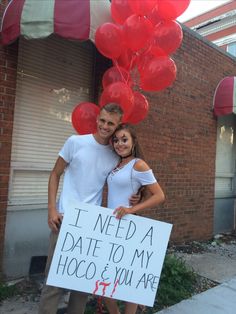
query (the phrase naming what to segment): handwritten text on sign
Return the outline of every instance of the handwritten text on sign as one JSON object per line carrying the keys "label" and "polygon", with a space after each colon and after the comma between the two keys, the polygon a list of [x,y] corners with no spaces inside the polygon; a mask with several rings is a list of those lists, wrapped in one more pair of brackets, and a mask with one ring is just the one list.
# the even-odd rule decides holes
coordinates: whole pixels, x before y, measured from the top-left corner
{"label": "handwritten text on sign", "polygon": [[153,306],[172,225],[170,224],[134,215],[127,215],[119,220],[112,214],[113,210],[98,206],[81,203],[71,203],[66,210],[49,274],[47,284],[72,290],[76,290],[95,294],[149,306]]}

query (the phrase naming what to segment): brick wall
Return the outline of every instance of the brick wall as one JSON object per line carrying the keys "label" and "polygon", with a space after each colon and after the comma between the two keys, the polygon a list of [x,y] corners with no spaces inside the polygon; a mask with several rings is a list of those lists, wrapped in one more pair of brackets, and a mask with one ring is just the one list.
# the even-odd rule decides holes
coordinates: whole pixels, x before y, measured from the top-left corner
{"label": "brick wall", "polygon": [[[215,88],[224,76],[235,76],[236,66],[235,59],[227,54],[222,50],[195,33],[183,26],[184,32],[184,37],[182,45],[173,56],[177,66],[177,78],[172,87],[160,92],[143,93],[148,97],[150,108],[148,117],[136,127],[140,143],[145,153],[145,158],[152,168],[165,192],[166,198],[165,204],[155,209],[144,212],[144,216],[173,223],[171,242],[187,242],[193,240],[205,240],[211,238],[213,233],[214,190],[215,178],[216,134],[217,121],[213,114],[212,107]],[[104,71],[103,61],[100,57],[100,69]]]}
{"label": "brick wall", "polygon": [[212,108],[214,91],[219,81],[226,76],[234,76],[236,69],[235,59],[230,57],[218,48],[195,34],[189,30],[185,30],[183,44],[173,57],[176,63],[178,72],[176,80],[172,87],[161,92],[147,93],[150,106],[148,118],[138,126],[138,133],[148,160],[159,178],[166,195],[166,203],[158,209],[149,211],[144,214],[150,217],[168,221],[174,224],[171,240],[177,242],[212,238],[213,227],[214,187],[215,180],[216,134],[217,122],[213,115]]}
{"label": "brick wall", "polygon": [[[4,236],[5,232],[6,213],[8,194],[8,189],[10,169],[11,148],[12,142],[12,135],[13,119],[15,99],[16,77],[17,55],[17,43],[11,45],[6,48],[0,47],[0,271],[3,253]],[[0,5],[0,18],[2,15],[4,5],[8,1],[2,1]]]}

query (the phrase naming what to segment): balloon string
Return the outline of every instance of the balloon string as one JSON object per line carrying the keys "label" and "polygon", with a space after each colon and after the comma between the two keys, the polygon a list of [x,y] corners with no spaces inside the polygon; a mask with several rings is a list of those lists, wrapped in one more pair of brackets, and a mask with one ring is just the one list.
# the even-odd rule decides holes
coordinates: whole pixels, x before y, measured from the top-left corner
{"label": "balloon string", "polygon": [[126,85],[128,85],[128,82],[131,77],[130,72],[132,68],[133,63],[136,57],[137,57],[137,53],[133,53],[131,59],[128,70],[127,71],[128,73],[127,78],[126,80],[122,73],[120,69],[120,67],[116,59],[114,59],[112,60],[119,72],[122,78]]}
{"label": "balloon string", "polygon": [[130,71],[132,68],[133,63],[136,57],[136,53],[132,55],[131,60],[129,67],[129,70],[128,70],[130,74]]}
{"label": "balloon string", "polygon": [[130,77],[130,73],[128,73],[127,80],[125,80],[125,78],[122,73],[119,65],[117,61],[118,60],[113,60],[113,62],[115,65],[121,76],[124,83],[127,84]]}

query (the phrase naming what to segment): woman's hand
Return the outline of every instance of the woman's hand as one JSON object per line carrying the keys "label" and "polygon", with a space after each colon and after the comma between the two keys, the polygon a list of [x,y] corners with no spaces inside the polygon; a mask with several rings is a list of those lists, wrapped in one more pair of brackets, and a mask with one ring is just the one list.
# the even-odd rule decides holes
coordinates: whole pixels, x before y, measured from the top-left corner
{"label": "woman's hand", "polygon": [[117,208],[116,208],[113,213],[114,214],[115,214],[117,219],[120,219],[127,214],[131,214],[132,213],[132,209],[130,208],[125,207],[121,206]]}

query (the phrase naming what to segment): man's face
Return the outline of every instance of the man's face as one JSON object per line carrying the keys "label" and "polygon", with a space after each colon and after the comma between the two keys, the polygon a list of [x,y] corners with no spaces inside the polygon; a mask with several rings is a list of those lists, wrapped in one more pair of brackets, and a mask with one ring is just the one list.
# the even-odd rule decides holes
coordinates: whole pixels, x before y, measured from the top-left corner
{"label": "man's face", "polygon": [[105,140],[107,140],[111,137],[115,130],[121,122],[121,116],[117,113],[110,113],[105,110],[101,110],[101,111],[97,119],[97,132],[100,137]]}

